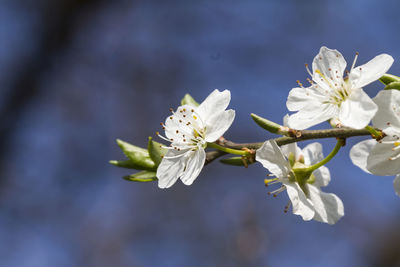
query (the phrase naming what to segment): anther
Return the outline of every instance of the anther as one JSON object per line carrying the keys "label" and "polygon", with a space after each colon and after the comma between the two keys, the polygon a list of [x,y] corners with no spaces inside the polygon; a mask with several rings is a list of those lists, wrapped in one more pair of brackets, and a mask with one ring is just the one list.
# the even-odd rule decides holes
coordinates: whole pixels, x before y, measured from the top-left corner
{"label": "anther", "polygon": [[170,119],[172,120],[173,118],[171,115]]}
{"label": "anther", "polygon": [[296,82],[301,88],[304,88],[302,84],[298,79]]}
{"label": "anther", "polygon": [[186,117],[186,115],[183,115],[183,117]]}
{"label": "anther", "polygon": [[168,109],[171,110],[169,111],[173,113],[174,110],[172,108]]}
{"label": "anther", "polygon": [[194,112],[194,109],[192,109],[191,112]]}
{"label": "anther", "polygon": [[284,213],[287,213],[291,205],[291,201],[287,202],[289,203],[284,207]]}

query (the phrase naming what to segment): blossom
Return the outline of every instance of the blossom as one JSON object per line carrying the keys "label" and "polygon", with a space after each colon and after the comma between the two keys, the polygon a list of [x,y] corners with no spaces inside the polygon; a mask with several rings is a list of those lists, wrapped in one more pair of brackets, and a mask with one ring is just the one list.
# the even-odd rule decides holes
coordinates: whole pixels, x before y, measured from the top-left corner
{"label": "blossom", "polygon": [[393,58],[389,55],[385,54],[380,54],[365,64],[354,68],[358,55],[357,53],[349,72],[346,71],[349,77],[343,77],[347,64],[341,53],[323,46],[320,50],[319,54],[314,58],[312,65],[313,73],[307,68],[312,80],[308,79],[311,84],[308,88],[303,87],[299,81],[300,87],[291,89],[287,101],[287,108],[291,111],[298,111],[289,117],[289,126],[293,128],[302,130],[327,120],[334,119],[339,121],[341,125],[358,129],[365,128],[377,111],[377,106],[367,94],[361,88],[370,83],[379,79],[391,66],[393,62]]}
{"label": "blossom", "polygon": [[352,162],[366,172],[377,175],[388,176],[396,175],[394,182],[395,193],[400,196],[400,91],[396,90],[385,90],[378,93],[374,100],[379,107],[378,111],[372,121],[374,126],[382,130],[386,136],[380,141],[373,139],[362,141],[351,148],[350,155]]}
{"label": "blossom", "polygon": [[308,145],[302,150],[294,143],[279,148],[275,141],[269,140],[264,143],[261,148],[256,151],[256,159],[277,178],[271,179],[266,179],[266,185],[278,183],[283,184],[276,190],[269,193],[275,196],[286,189],[290,200],[289,203],[285,208],[286,212],[291,204],[292,205],[293,213],[300,216],[306,221],[313,219],[317,221],[332,224],[336,223],[344,214],[344,209],[342,201],[334,194],[322,192],[320,187],[327,186],[330,181],[330,171],[324,166],[320,167],[311,174],[305,177],[295,171],[300,168],[309,166],[323,160],[322,147],[320,143],[313,143]]}
{"label": "blossom", "polygon": [[191,185],[197,177],[204,166],[206,155],[204,150],[208,142],[213,142],[223,135],[233,122],[235,115],[235,110],[226,110],[229,104],[231,96],[229,90],[220,91],[216,89],[197,107],[188,105],[179,106],[175,113],[171,108],[172,115],[168,117],[162,125],[165,130],[165,137],[158,135],[163,139],[170,142],[169,150],[162,160],[157,170],[158,186],[161,188],[167,188],[171,186],[180,178],[185,185]]}

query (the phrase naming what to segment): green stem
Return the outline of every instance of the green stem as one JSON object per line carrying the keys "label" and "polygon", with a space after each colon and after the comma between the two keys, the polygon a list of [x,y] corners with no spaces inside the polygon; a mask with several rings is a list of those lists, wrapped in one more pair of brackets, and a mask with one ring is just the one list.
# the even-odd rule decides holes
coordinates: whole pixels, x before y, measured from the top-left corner
{"label": "green stem", "polygon": [[382,133],[377,130],[374,128],[368,125],[364,128],[368,131],[369,131],[373,138],[377,139],[378,138],[382,138]]}
{"label": "green stem", "polygon": [[320,162],[308,167],[307,170],[311,171],[311,172],[315,171],[315,170],[329,162],[338,152],[340,149],[344,144],[344,143],[343,139],[338,139],[338,140],[334,148],[328,156],[326,157],[321,161]]}
{"label": "green stem", "polygon": [[249,152],[241,150],[234,149],[226,147],[221,146],[215,143],[207,143],[207,147],[209,147],[214,148],[227,153],[239,155],[245,156],[249,154]]}

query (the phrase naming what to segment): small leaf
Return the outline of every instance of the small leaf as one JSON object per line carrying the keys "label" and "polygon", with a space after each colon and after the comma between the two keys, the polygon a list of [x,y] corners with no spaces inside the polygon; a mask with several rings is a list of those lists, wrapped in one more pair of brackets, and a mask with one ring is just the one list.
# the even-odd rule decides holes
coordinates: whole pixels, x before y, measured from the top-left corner
{"label": "small leaf", "polygon": [[117,160],[110,160],[109,163],[115,166],[125,168],[134,169],[138,169],[138,167],[141,167],[136,165],[130,160],[119,161]]}
{"label": "small leaf", "polygon": [[245,165],[243,161],[242,157],[230,157],[232,158],[221,159],[220,162],[228,165],[239,166],[245,166]]}
{"label": "small leaf", "polygon": [[391,89],[395,89],[400,90],[400,81],[396,82],[392,82],[386,85],[384,89],[387,90]]}
{"label": "small leaf", "polygon": [[162,147],[165,145],[152,140],[152,137],[149,137],[148,146],[148,151],[151,159],[152,159],[156,166],[158,166],[160,163],[163,157],[167,153],[168,149]]}
{"label": "small leaf", "polygon": [[151,171],[142,171],[128,176],[124,176],[123,179],[130,181],[137,182],[148,182],[155,181],[157,180],[156,175],[156,173]]}
{"label": "small leaf", "polygon": [[390,74],[385,74],[379,79],[383,84],[387,85],[393,82],[400,82],[400,77]]}
{"label": "small leaf", "polygon": [[181,105],[188,105],[196,107],[199,106],[199,103],[195,101],[193,97],[191,95],[187,94],[186,94],[181,101]]}
{"label": "small leaf", "polygon": [[132,162],[135,166],[136,169],[153,171],[157,169],[156,165],[150,157],[148,152],[146,149],[135,146],[121,140],[117,139],[117,142],[120,147],[124,153]]}
{"label": "small leaf", "polygon": [[288,135],[289,134],[288,129],[289,131],[289,128],[278,124],[261,117],[253,113],[251,113],[251,116],[254,121],[261,127],[266,130],[272,133],[284,135]]}

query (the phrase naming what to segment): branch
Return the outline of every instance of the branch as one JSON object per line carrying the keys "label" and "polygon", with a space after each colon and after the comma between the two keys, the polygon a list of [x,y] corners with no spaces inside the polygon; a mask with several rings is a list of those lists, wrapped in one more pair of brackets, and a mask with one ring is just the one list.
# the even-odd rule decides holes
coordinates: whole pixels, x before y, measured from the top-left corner
{"label": "branch", "polygon": [[[364,129],[354,129],[346,127],[341,128],[337,128],[320,130],[295,130],[291,131],[293,135],[292,137],[281,137],[273,139],[280,146],[296,142],[315,139],[332,138],[346,138],[358,136],[370,136],[371,134],[368,130]],[[264,142],[246,143],[235,143],[224,138],[220,138],[217,142],[219,145],[235,149],[244,149],[242,148],[256,149],[260,148]],[[209,164],[214,160],[221,156],[227,154],[224,152],[216,150],[217,151],[213,151],[207,152],[206,161],[205,165]],[[380,132],[382,130],[374,129]]]}

